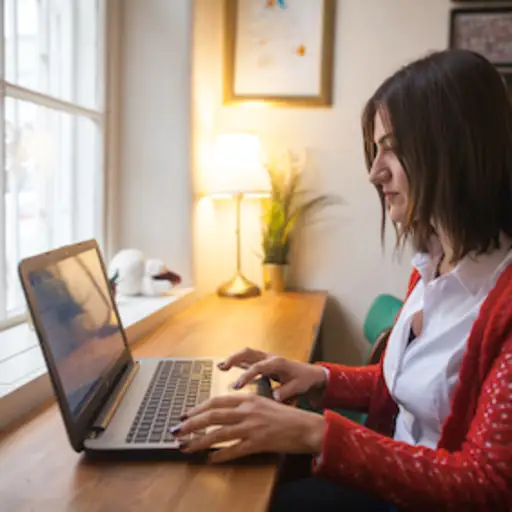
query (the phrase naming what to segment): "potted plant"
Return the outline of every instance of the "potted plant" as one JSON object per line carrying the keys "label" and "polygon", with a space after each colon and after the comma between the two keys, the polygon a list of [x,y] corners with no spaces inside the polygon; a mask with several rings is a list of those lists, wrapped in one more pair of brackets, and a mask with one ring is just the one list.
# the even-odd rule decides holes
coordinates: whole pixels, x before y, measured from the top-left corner
{"label": "potted plant", "polygon": [[264,285],[265,289],[277,292],[283,292],[286,286],[286,276],[289,263],[289,256],[293,234],[299,222],[314,211],[333,203],[335,198],[330,195],[321,195],[310,197],[308,191],[301,189],[301,175],[305,159],[298,153],[288,151],[276,162],[265,164],[270,178],[271,190],[270,198],[263,201],[262,227],[262,242]]}

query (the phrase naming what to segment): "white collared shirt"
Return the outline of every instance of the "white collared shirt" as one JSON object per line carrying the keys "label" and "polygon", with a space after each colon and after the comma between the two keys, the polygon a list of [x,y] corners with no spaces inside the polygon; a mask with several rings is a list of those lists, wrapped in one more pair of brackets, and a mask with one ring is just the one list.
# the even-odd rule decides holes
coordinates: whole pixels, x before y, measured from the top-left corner
{"label": "white collared shirt", "polygon": [[[399,406],[394,439],[410,444],[436,448],[441,432],[441,427],[451,408],[451,398],[458,379],[460,366],[472,326],[478,316],[481,305],[503,271],[512,261],[512,240],[502,236],[500,249],[479,257],[466,256],[452,271],[435,279],[436,268],[441,256],[441,249],[438,240],[434,238],[431,254],[416,254],[413,259],[413,265],[421,275],[420,280],[404,305],[390,336],[383,366],[384,377],[391,395]],[[413,315],[423,309],[423,328],[418,337],[407,348]]]}

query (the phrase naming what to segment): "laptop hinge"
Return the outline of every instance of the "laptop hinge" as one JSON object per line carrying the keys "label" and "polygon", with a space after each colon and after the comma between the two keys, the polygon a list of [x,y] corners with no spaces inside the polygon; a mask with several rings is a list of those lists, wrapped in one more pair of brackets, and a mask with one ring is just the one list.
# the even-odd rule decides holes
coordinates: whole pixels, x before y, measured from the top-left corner
{"label": "laptop hinge", "polygon": [[94,422],[91,426],[91,430],[94,432],[101,432],[106,430],[125,394],[139,369],[140,365],[139,363],[135,361],[130,370],[122,379],[117,388],[115,393],[113,393]]}

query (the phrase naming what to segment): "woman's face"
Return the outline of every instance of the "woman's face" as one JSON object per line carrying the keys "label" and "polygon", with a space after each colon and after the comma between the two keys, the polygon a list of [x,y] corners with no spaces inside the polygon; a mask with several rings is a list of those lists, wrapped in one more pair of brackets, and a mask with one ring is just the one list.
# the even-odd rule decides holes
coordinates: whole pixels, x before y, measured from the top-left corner
{"label": "woman's face", "polygon": [[374,142],[376,150],[376,155],[369,176],[370,181],[376,186],[380,188],[383,192],[390,217],[396,223],[403,223],[406,219],[408,208],[408,201],[409,185],[407,176],[393,148],[394,144],[393,134],[386,127],[380,111],[375,115],[374,134]]}

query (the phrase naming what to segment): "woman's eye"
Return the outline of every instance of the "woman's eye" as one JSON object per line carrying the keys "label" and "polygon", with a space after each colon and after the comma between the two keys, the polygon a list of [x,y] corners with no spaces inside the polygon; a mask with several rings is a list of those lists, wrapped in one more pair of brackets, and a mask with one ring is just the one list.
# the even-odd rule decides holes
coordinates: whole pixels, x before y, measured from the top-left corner
{"label": "woman's eye", "polygon": [[385,143],[380,145],[376,144],[373,145],[373,159],[377,158],[379,154],[380,155],[394,155],[396,152],[394,145],[390,143]]}

